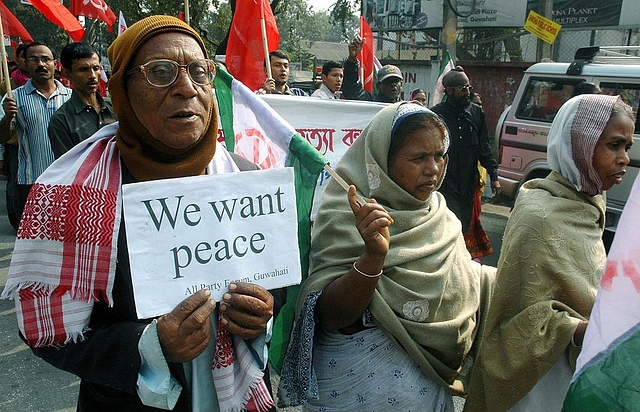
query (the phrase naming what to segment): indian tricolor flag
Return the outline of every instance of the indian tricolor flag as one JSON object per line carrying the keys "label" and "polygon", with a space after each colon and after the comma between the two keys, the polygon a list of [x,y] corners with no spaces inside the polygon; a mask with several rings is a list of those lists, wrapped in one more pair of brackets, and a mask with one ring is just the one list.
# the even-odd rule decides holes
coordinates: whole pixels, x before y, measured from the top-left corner
{"label": "indian tricolor flag", "polygon": [[640,246],[638,235],[640,231],[640,179],[636,179],[635,183],[620,219],[600,284],[597,298],[590,319],[581,353],[577,361],[576,370],[564,403],[564,412],[640,411]]}
{"label": "indian tricolor flag", "polygon": [[447,50],[442,69],[438,78],[436,84],[432,97],[431,106],[433,106],[441,102],[445,94],[445,89],[443,85],[443,78],[447,73],[455,68],[455,64],[451,58],[449,51]]}
{"label": "indian tricolor flag", "polygon": [[[215,82],[215,91],[226,148],[257,164],[263,169],[285,167],[294,167],[298,223],[298,235],[303,281],[306,277],[308,270],[308,255],[310,244],[310,216],[317,179],[327,161],[315,148],[267,104],[244,85],[219,67]],[[280,371],[294,319],[295,305],[300,285],[287,287],[287,303],[281,310],[274,325],[269,354],[269,361],[276,371]]]}

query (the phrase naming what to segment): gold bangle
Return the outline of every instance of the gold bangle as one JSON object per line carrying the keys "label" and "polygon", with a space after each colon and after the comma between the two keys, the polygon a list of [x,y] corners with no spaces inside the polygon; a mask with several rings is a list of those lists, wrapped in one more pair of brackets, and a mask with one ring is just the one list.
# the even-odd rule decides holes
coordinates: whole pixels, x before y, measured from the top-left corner
{"label": "gold bangle", "polygon": [[365,277],[370,278],[376,278],[381,276],[383,272],[382,268],[379,273],[374,275],[367,274],[363,272],[356,267],[356,262],[354,262],[353,265],[353,269],[359,274]]}

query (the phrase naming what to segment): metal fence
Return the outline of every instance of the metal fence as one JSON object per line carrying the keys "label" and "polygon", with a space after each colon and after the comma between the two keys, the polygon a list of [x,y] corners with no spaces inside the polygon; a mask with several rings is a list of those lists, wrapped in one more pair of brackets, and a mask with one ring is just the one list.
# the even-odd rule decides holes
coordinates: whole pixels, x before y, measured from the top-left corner
{"label": "metal fence", "polygon": [[[456,51],[458,60],[484,62],[537,62],[539,39],[524,30],[492,28],[490,29],[458,29]],[[390,61],[414,61],[441,60],[443,51],[442,42],[442,31],[438,29],[421,31],[398,31],[377,34],[376,56],[381,60]],[[608,30],[562,30],[551,47],[551,59],[555,61],[568,62],[572,61],[576,50],[581,47],[597,45],[602,46],[640,46],[640,29]]]}

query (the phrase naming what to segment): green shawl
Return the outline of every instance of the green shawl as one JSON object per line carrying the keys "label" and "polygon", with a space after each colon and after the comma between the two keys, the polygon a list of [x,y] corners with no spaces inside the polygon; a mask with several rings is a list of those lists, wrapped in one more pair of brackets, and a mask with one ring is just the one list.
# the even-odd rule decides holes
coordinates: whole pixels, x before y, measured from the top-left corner
{"label": "green shawl", "polygon": [[[569,346],[579,321],[588,319],[595,299],[606,256],[601,238],[604,226],[605,204],[602,195],[591,196],[576,190],[575,186],[555,171],[546,178],[529,181],[521,189],[505,231],[494,292],[482,340],[481,351],[474,369],[465,411],[504,411],[515,405],[551,368]],[[574,366],[578,349],[571,346],[570,360]]]}
{"label": "green shawl", "polygon": [[[479,325],[479,311],[482,294],[483,304],[488,302],[494,270],[472,262],[464,243],[459,220],[447,209],[444,197],[435,191],[427,201],[418,200],[394,183],[387,174],[387,157],[393,120],[401,103],[389,106],[379,112],[341,159],[335,170],[350,184],[354,184],[364,198],[374,198],[387,209],[395,222],[391,227],[390,249],[384,265],[384,273],[378,283],[369,307],[376,323],[393,341],[408,353],[428,376],[457,393],[464,392],[463,383],[457,380],[462,371],[467,372],[470,360],[462,362],[470,353]],[[351,266],[365,251],[364,244],[355,226],[355,219],[348,203],[345,190],[331,179],[326,189],[313,229],[310,276],[303,285],[298,302],[298,316],[308,294],[322,290],[334,280],[347,273]]]}

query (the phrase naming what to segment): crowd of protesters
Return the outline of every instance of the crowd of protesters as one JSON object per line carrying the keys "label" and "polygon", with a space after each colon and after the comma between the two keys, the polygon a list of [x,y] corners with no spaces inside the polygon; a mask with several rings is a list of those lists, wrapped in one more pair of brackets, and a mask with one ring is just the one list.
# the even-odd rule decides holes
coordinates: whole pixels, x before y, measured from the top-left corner
{"label": "crowd of protesters", "polygon": [[[427,93],[418,87],[402,102],[403,73],[395,64],[379,68],[373,92],[366,91],[359,75],[363,38],[355,37],[343,62],[329,61],[322,66],[321,81],[310,97],[387,103],[345,153],[335,170],[348,184],[348,192],[331,178],[313,227],[309,274],[298,295],[293,329],[278,389],[279,406],[304,405],[305,411],[354,410],[454,411],[453,396],[470,395],[465,407],[468,411],[560,410],[582,341],[606,256],[601,238],[605,216],[603,192],[622,181],[634,130],[635,114],[616,96],[597,95],[598,87],[582,90],[559,111],[549,133],[550,176],[525,184],[508,223],[498,268],[482,265],[479,259],[492,251],[480,222],[481,168],[486,169],[494,195],[501,190],[481,98],[460,65],[443,76],[445,100],[427,109]],[[255,170],[258,166],[228,151],[218,140],[218,114],[212,85],[220,64],[210,60],[200,34],[182,21],[168,16],[150,16],[132,25],[110,45],[107,53],[113,70],[106,97],[99,55],[86,43],[71,43],[62,50],[59,61],[47,45],[39,42],[17,46],[11,79],[12,91],[3,97],[0,118],[3,169],[7,175],[7,210],[19,238],[3,296],[15,298],[21,336],[38,357],[81,378],[78,411],[153,411],[276,410],[266,368],[266,353],[273,320],[287,297],[252,283],[231,282],[221,302],[214,301],[206,289],[194,293],[165,315],[150,319],[137,319],[121,195],[123,184],[173,178]],[[307,92],[289,85],[290,62],[287,54],[279,50],[269,53],[267,76],[256,95],[309,96]],[[61,240],[39,226],[44,216],[66,230]],[[81,229],[78,222],[99,222],[97,233]]]}

